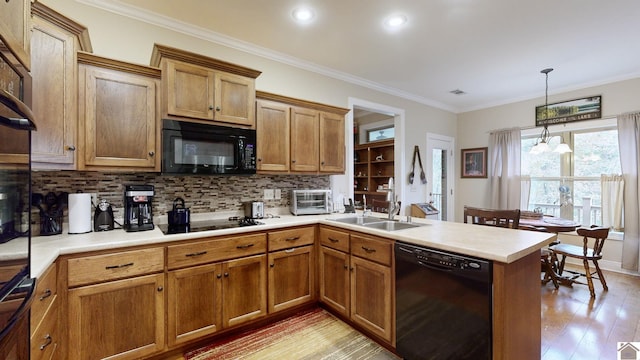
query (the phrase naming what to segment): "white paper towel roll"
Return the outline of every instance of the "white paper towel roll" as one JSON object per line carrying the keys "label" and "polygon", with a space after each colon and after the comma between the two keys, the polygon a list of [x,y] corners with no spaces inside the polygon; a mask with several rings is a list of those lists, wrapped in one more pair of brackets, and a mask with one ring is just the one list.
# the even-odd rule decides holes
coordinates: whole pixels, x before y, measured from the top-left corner
{"label": "white paper towel roll", "polygon": [[87,193],[77,193],[75,194],[69,194],[68,199],[69,227],[69,234],[77,234],[91,232],[91,194]]}

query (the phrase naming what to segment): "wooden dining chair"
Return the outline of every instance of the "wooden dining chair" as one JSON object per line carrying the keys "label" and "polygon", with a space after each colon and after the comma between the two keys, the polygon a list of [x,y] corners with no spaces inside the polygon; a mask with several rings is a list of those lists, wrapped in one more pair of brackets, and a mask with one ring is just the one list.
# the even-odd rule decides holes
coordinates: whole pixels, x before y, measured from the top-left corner
{"label": "wooden dining chair", "polygon": [[510,210],[487,209],[465,206],[464,209],[464,223],[468,223],[470,218],[472,224],[486,225],[491,226],[519,229],[520,209]]}
{"label": "wooden dining chair", "polygon": [[[586,276],[591,297],[595,297],[595,293],[593,283],[593,275],[597,273],[599,279],[605,291],[608,289],[604,276],[597,262],[602,258],[602,252],[604,243],[609,233],[609,228],[593,226],[590,228],[581,228],[577,229],[577,234],[583,237],[583,245],[580,246],[562,243],[554,246],[551,250],[557,255],[562,256],[558,270],[559,275],[563,274],[566,257],[570,257],[582,260],[585,272],[584,273],[572,272],[576,275],[571,279],[575,280],[578,276]],[[593,262],[596,271],[592,273],[589,266],[589,261]]]}
{"label": "wooden dining chair", "polygon": [[[557,290],[559,286],[558,276],[556,272],[556,267],[554,259],[555,259],[554,254],[551,248],[543,248],[540,250],[541,262],[541,270],[544,274],[544,278],[542,280],[542,284],[546,284],[551,281]],[[538,227],[530,225],[524,225],[520,224],[518,229],[524,230],[542,232],[549,233],[548,229],[544,227]]]}

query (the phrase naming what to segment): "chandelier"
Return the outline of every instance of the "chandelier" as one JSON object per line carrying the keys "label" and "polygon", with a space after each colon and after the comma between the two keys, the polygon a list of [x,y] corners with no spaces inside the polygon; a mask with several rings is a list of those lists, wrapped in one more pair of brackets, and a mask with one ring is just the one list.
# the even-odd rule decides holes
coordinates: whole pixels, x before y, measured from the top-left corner
{"label": "chandelier", "polygon": [[[538,154],[550,151],[549,141],[553,136],[550,135],[547,125],[548,111],[548,75],[554,68],[547,68],[540,71],[545,75],[545,96],[544,119],[544,126],[542,132],[534,145],[530,151],[531,154]],[[555,148],[554,152],[562,154],[572,152],[568,145],[564,142],[564,138],[561,137],[561,143]]]}

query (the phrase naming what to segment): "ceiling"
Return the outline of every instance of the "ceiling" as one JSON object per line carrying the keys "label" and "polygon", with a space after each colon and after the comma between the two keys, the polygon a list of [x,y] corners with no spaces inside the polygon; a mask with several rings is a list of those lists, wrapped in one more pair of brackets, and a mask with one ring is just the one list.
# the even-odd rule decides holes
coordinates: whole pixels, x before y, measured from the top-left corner
{"label": "ceiling", "polygon": [[[544,103],[545,77],[539,71],[550,66],[555,69],[549,76],[549,95],[606,83],[640,77],[640,1],[634,0],[383,0],[208,0],[78,0],[156,24],[178,24],[181,31],[205,32],[210,40],[238,44],[237,48],[442,109],[459,113],[538,97]],[[302,3],[314,8],[316,18],[309,23],[301,25],[292,20],[291,11]],[[393,32],[382,25],[386,17],[398,13],[406,16],[409,22]],[[452,90],[463,90],[463,95],[452,95]]]}

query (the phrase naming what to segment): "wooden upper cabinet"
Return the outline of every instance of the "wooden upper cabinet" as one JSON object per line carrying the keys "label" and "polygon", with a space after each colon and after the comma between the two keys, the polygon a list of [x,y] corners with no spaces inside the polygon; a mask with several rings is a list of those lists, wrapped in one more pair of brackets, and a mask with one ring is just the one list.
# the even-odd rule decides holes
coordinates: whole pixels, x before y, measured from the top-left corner
{"label": "wooden upper cabinet", "polygon": [[31,67],[30,42],[31,33],[30,35],[30,14],[31,0],[5,0],[0,2],[0,42],[4,44],[12,53],[20,63],[29,71]]}
{"label": "wooden upper cabinet", "polygon": [[345,172],[345,115],[350,110],[312,102],[264,92],[257,91],[256,114],[258,171],[266,173],[275,173],[282,172],[307,174],[312,173],[340,174]]}
{"label": "wooden upper cabinet", "polygon": [[32,110],[36,118],[38,130],[32,133],[32,155],[33,167],[37,169],[75,169],[77,148],[77,87],[76,50],[92,51],[87,29],[47,7],[40,2],[36,2],[31,7],[33,27],[31,42],[31,55],[32,95],[33,93]]}
{"label": "wooden upper cabinet", "polygon": [[160,69],[125,63],[79,52],[78,55],[79,69],[79,146],[82,150],[78,160],[78,169],[109,169],[151,171],[160,171],[160,161],[159,157],[160,135],[158,113],[159,95],[157,89],[160,84]]}
{"label": "wooden upper cabinet", "polygon": [[257,170],[262,171],[278,171],[280,172],[289,170],[290,147],[290,109],[287,105],[275,102],[262,100],[257,100],[256,105],[257,160]]}
{"label": "wooden upper cabinet", "polygon": [[337,173],[344,173],[345,169],[345,120],[344,115],[339,115],[325,112],[321,112],[319,120],[319,150],[320,172]]}
{"label": "wooden upper cabinet", "polygon": [[189,52],[156,44],[152,53],[151,65],[162,68],[163,107],[162,114],[168,117],[212,121],[221,125],[239,125],[243,127],[255,128],[255,79],[261,72]]}

